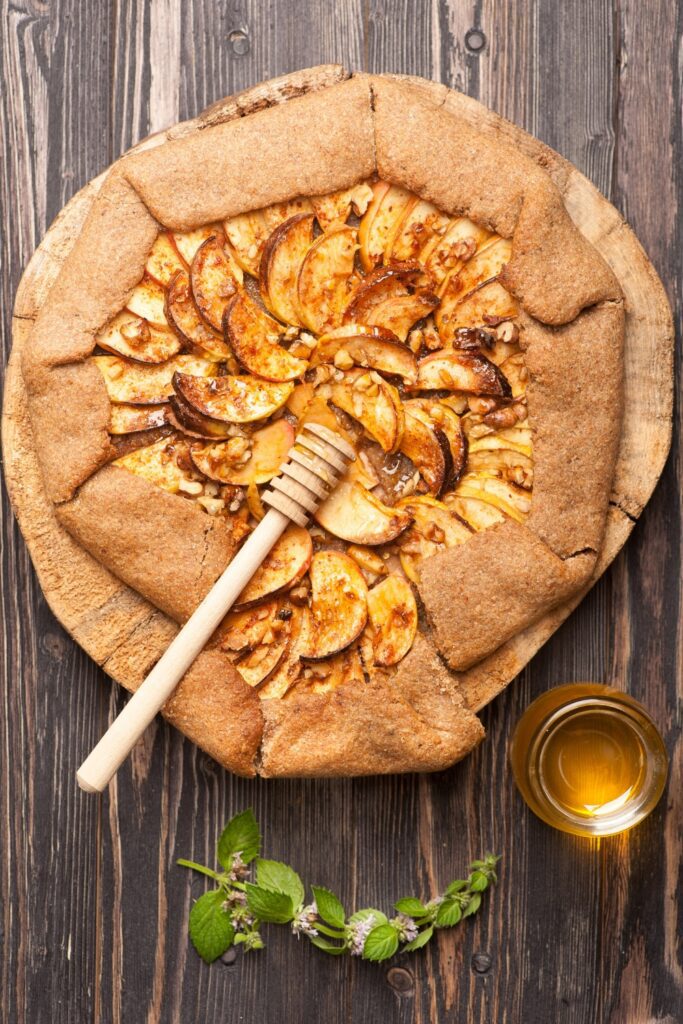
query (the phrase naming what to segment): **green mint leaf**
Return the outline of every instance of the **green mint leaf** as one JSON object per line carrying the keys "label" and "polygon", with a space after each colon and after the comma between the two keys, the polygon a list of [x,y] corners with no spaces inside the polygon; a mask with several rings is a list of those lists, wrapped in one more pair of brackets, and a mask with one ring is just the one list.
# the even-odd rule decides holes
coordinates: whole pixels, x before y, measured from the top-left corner
{"label": "green mint leaf", "polygon": [[294,909],[291,897],[283,893],[273,892],[247,882],[245,888],[249,908],[258,919],[266,922],[283,924],[291,921],[294,915]]}
{"label": "green mint leaf", "polygon": [[235,934],[228,914],[223,908],[224,894],[219,890],[205,893],[192,906],[189,919],[189,931],[191,940],[196,950],[206,963],[211,963],[219,957],[232,945]]}
{"label": "green mint leaf", "polygon": [[259,887],[274,892],[282,893],[289,896],[295,909],[303,903],[305,894],[303,885],[298,874],[290,867],[284,863],[259,858],[256,863],[256,880]]}
{"label": "green mint leaf", "polygon": [[376,924],[388,924],[388,917],[382,912],[374,908],[364,908],[355,912],[349,919],[349,924],[353,924],[365,920],[372,915]]}
{"label": "green mint leaf", "polygon": [[466,888],[467,883],[463,880],[456,880],[451,883],[446,889],[444,895],[446,896],[450,896],[461,891]]}
{"label": "green mint leaf", "polygon": [[477,870],[470,875],[469,886],[470,889],[475,892],[482,892],[486,890],[489,884],[488,876],[482,871]]}
{"label": "green mint leaf", "polygon": [[318,936],[309,936],[311,943],[318,948],[332,955],[340,955],[346,953],[346,947],[344,946],[335,945],[324,939]]}
{"label": "green mint leaf", "polygon": [[334,927],[343,928],[345,924],[345,912],[341,903],[335,895],[330,891],[322,887],[312,886],[311,888],[316,904],[319,917],[328,924]]}
{"label": "green mint leaf", "polygon": [[429,912],[419,899],[411,897],[399,899],[394,905],[395,909],[400,912],[412,917],[422,917]]}
{"label": "green mint leaf", "polygon": [[248,809],[232,818],[225,827],[218,841],[217,848],[217,859],[226,870],[231,870],[233,855],[240,853],[244,863],[248,863],[259,855],[261,839],[259,828],[252,810]]}
{"label": "green mint leaf", "polygon": [[431,925],[418,934],[413,940],[402,947],[402,952],[409,952],[417,950],[425,946],[432,937],[434,929],[435,928]]}
{"label": "green mint leaf", "polygon": [[397,952],[399,944],[398,930],[391,924],[380,924],[372,929],[366,937],[362,955],[364,959],[372,961],[380,961],[388,959]]}
{"label": "green mint leaf", "polygon": [[475,893],[469,901],[462,914],[463,918],[471,916],[477,912],[481,903],[481,897],[479,893]]}
{"label": "green mint leaf", "polygon": [[436,927],[451,927],[459,923],[462,917],[462,909],[457,901],[445,899],[440,905],[437,911],[435,921]]}

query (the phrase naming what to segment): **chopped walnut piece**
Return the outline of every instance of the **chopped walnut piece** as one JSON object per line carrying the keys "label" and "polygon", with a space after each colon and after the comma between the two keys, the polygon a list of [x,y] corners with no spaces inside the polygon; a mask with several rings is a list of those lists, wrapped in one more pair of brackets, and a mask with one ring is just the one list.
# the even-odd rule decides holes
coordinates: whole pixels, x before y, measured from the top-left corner
{"label": "chopped walnut piece", "polygon": [[469,396],[468,401],[469,411],[482,415],[486,414],[497,408],[498,403],[496,398],[486,398],[478,396]]}
{"label": "chopped walnut piece", "polygon": [[197,496],[202,494],[203,490],[203,486],[201,482],[193,480],[180,479],[178,486],[179,490],[191,496]]}
{"label": "chopped walnut piece", "polygon": [[289,592],[289,597],[293,604],[300,606],[304,605],[307,603],[309,591],[308,582],[305,580]]}
{"label": "chopped walnut piece", "polygon": [[334,363],[335,367],[341,370],[350,370],[354,365],[354,361],[352,357],[346,349],[342,348],[337,351],[334,357]]}
{"label": "chopped walnut piece", "polygon": [[209,515],[217,515],[225,510],[225,502],[219,498],[204,495],[197,497],[197,504],[201,505]]}
{"label": "chopped walnut piece", "polygon": [[408,340],[408,345],[413,354],[417,354],[422,348],[424,338],[422,330],[416,328],[409,333]]}
{"label": "chopped walnut piece", "polygon": [[517,341],[519,337],[519,331],[517,325],[511,321],[507,320],[500,323],[496,328],[496,337],[501,341],[507,344],[513,343]]}
{"label": "chopped walnut piece", "polygon": [[[484,423],[488,426],[495,429],[506,429],[512,427],[517,423],[518,419],[513,407],[506,407],[493,410],[484,417]],[[482,436],[481,434],[476,436]]]}

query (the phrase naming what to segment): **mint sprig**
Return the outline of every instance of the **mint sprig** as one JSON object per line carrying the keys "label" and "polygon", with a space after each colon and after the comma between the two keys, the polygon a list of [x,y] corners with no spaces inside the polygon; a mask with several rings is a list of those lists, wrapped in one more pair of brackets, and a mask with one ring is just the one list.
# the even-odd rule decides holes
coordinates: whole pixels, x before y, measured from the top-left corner
{"label": "mint sprig", "polygon": [[491,854],[472,862],[469,877],[451,882],[440,896],[426,903],[414,897],[405,897],[394,903],[395,915],[391,920],[379,909],[365,907],[347,917],[341,901],[325,887],[311,886],[312,900],[307,905],[305,888],[298,874],[285,863],[261,858],[261,835],[253,812],[249,809],[230,819],[218,841],[216,855],[222,872],[181,858],[177,863],[213,879],[217,887],[201,895],[190,911],[189,934],[196,951],[208,964],[220,957],[233,945],[243,945],[246,951],[263,948],[260,924],[288,924],[295,935],[304,936],[316,947],[332,955],[356,955],[370,961],[384,961],[399,952],[416,951],[428,944],[437,928],[452,927],[479,910],[483,892],[497,882],[496,865],[500,858]]}

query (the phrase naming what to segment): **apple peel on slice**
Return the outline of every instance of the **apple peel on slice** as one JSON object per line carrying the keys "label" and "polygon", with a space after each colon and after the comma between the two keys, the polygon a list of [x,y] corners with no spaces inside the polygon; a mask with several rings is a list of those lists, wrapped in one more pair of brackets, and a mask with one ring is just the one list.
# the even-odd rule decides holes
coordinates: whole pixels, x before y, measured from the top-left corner
{"label": "apple peel on slice", "polygon": [[311,586],[311,604],[308,610],[309,620],[306,642],[299,655],[306,660],[319,660],[338,653],[351,645],[363,631],[368,616],[367,599],[368,589],[363,575],[356,563],[348,555],[335,551],[319,551],[313,556],[309,571]]}
{"label": "apple peel on slice", "polygon": [[343,381],[332,385],[330,391],[330,400],[339,408],[358,421],[372,438],[379,443],[385,452],[393,453],[399,450],[405,422],[403,407],[398,390],[373,371],[365,372],[359,369],[347,372]]}
{"label": "apple peel on slice", "polygon": [[298,293],[298,281],[300,268],[313,240],[314,215],[304,213],[290,218],[273,231],[263,247],[259,272],[260,292],[265,304],[273,314],[285,323],[297,326],[302,326],[299,316]]}
{"label": "apple peel on slice", "polygon": [[194,377],[179,373],[174,376],[173,387],[180,396],[200,413],[213,419],[229,423],[247,423],[267,418],[283,406],[293,391],[294,385],[289,382],[281,383],[265,381],[253,376]]}
{"label": "apple peel on slice", "polygon": [[367,599],[374,663],[381,666],[391,666],[401,661],[411,648],[417,632],[418,618],[417,604],[410,584],[399,573],[393,573],[369,590]]}
{"label": "apple peel on slice", "polygon": [[237,464],[226,445],[220,442],[193,448],[191,452],[192,461],[198,470],[210,479],[217,482],[242,487],[264,484],[277,474],[294,441],[295,430],[285,419],[280,419],[255,432],[252,437],[251,456],[245,464]]}
{"label": "apple peel on slice", "polygon": [[445,435],[437,428],[435,423],[422,409],[419,404],[409,402],[404,404],[405,416],[405,426],[402,437],[400,450],[409,458],[422,477],[432,495],[437,496],[441,493],[451,475],[452,463],[450,448]]}
{"label": "apple peel on slice", "polygon": [[200,315],[193,299],[189,273],[180,271],[170,280],[166,295],[165,313],[169,324],[178,335],[197,354],[224,361],[231,359],[232,353],[220,334],[212,329]]}
{"label": "apple peel on slice", "polygon": [[439,351],[422,359],[418,364],[418,376],[416,384],[411,386],[411,390],[453,390],[508,399],[512,397],[511,388],[502,370],[481,354],[477,352],[453,351]]}
{"label": "apple peel on slice", "polygon": [[179,353],[182,347],[182,341],[171,331],[160,327],[124,309],[114,317],[96,336],[95,340],[98,347],[107,352],[147,364],[158,364],[164,362]]}
{"label": "apple peel on slice", "polygon": [[438,297],[429,291],[421,290],[411,294],[387,299],[375,306],[368,316],[368,322],[372,325],[380,326],[392,331],[404,343],[410,331],[415,324],[432,313],[439,303]]}
{"label": "apple peel on slice", "polygon": [[219,225],[215,224],[209,224],[198,228],[183,232],[175,231],[171,232],[175,245],[181,257],[186,265],[186,269],[190,267],[197,252],[201,245],[211,237],[221,233],[221,229]]}
{"label": "apple peel on slice", "polygon": [[363,268],[368,271],[382,261],[388,241],[408,206],[414,199],[413,194],[408,190],[380,181],[373,188],[373,199],[361,221],[359,231],[360,257]]}
{"label": "apple peel on slice", "polygon": [[290,381],[301,377],[307,368],[308,361],[293,356],[277,342],[285,328],[259,308],[246,292],[240,291],[226,308],[223,325],[225,337],[239,363],[250,372],[270,381]]}
{"label": "apple peel on slice", "polygon": [[317,334],[321,334],[338,325],[341,320],[342,312],[347,304],[354,272],[354,257],[358,245],[356,229],[342,224],[334,226],[320,236],[310,247],[300,267],[297,290],[300,319],[303,325]]}
{"label": "apple peel on slice", "polygon": [[358,324],[348,324],[320,337],[312,356],[311,365],[322,363],[333,363],[338,352],[343,351],[356,365],[378,370],[388,375],[401,377],[410,384],[417,380],[417,363],[413,354],[407,347],[401,344],[393,332],[380,327],[375,327]]}
{"label": "apple peel on slice", "polygon": [[306,529],[293,524],[287,528],[266,557],[235,603],[236,608],[242,608],[257,604],[264,600],[288,591],[301,580],[310,566],[313,555],[312,541],[309,533]]}
{"label": "apple peel on slice", "polygon": [[169,397],[167,419],[170,424],[185,435],[202,440],[226,440],[231,436],[230,429],[230,424],[212,419],[200,413],[179,394],[175,393]]}
{"label": "apple peel on slice", "polygon": [[344,312],[343,323],[348,324],[356,323],[369,324],[371,315],[377,307],[387,301],[407,296],[409,292],[409,286],[415,283],[423,272],[421,265],[415,261],[376,267],[361,280]]}
{"label": "apple peel on slice", "polygon": [[227,306],[238,290],[243,281],[243,271],[226,248],[223,234],[210,237],[204,242],[197,251],[192,262],[190,276],[193,297],[198,310],[206,322],[216,331],[221,330],[223,315]]}
{"label": "apple peel on slice", "polygon": [[410,525],[413,516],[406,510],[387,506],[355,480],[344,479],[339,483],[331,494],[320,506],[315,514],[315,519],[322,527],[335,536],[354,544],[372,546],[383,544],[392,541]]}

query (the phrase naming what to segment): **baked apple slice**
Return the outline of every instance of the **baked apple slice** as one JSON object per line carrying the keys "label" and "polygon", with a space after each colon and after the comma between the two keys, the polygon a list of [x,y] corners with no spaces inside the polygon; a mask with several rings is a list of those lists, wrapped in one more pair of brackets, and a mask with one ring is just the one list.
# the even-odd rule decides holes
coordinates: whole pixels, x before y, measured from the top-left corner
{"label": "baked apple slice", "polygon": [[418,376],[417,383],[411,386],[411,390],[453,390],[508,399],[512,397],[511,388],[503,372],[480,353],[459,351],[439,351],[422,359],[418,364]]}
{"label": "baked apple slice", "polygon": [[437,496],[441,493],[451,474],[451,457],[447,439],[421,407],[419,403],[407,401],[404,405],[405,417],[405,425],[402,437],[400,450],[409,458],[424,480],[431,494]]}
{"label": "baked apple slice", "polygon": [[511,241],[495,236],[471,258],[462,268],[451,273],[442,283],[438,292],[441,303],[435,315],[436,326],[444,343],[449,343],[452,339],[456,327],[452,326],[457,322],[456,307],[471,293],[484,285],[495,281],[511,257]]}
{"label": "baked apple slice", "polygon": [[418,614],[415,598],[410,584],[398,573],[393,573],[369,590],[367,599],[374,663],[381,666],[391,666],[401,661],[411,648],[417,632]]}
{"label": "baked apple slice", "polygon": [[506,515],[500,509],[486,501],[472,497],[453,494],[448,497],[448,507],[453,509],[474,531],[479,532],[506,520]]}
{"label": "baked apple slice", "polygon": [[151,325],[167,329],[168,325],[165,314],[165,289],[146,274],[138,285],[134,288],[126,304],[127,310],[136,316],[145,320]]}
{"label": "baked apple slice", "polygon": [[530,429],[511,428],[505,431],[500,431],[469,440],[469,451],[474,452],[480,452],[501,449],[511,449],[528,457],[532,456],[532,442]]}
{"label": "baked apple slice", "polygon": [[255,608],[229,613],[223,621],[215,637],[216,645],[228,654],[236,669],[248,685],[256,687],[264,683],[284,660],[289,646],[291,613],[285,602],[274,600]]}
{"label": "baked apple slice", "polygon": [[320,335],[341,323],[342,312],[347,305],[354,274],[354,257],[358,245],[356,229],[345,225],[335,225],[319,236],[309,249],[300,267],[298,282],[299,317],[304,326]]}
{"label": "baked apple slice", "polygon": [[252,376],[195,377],[177,372],[173,380],[173,387],[177,393],[200,413],[213,419],[231,423],[246,423],[267,418],[284,405],[295,387],[291,382],[279,383],[264,381]]}
{"label": "baked apple slice", "polygon": [[121,404],[112,404],[110,411],[109,433],[118,436],[162,427],[166,425],[167,406],[163,404],[148,406],[125,405]]}
{"label": "baked apple slice", "polygon": [[369,315],[368,320],[369,324],[383,327],[391,331],[398,337],[400,341],[405,342],[410,331],[415,324],[429,315],[438,307],[439,300],[435,294],[426,290],[419,290],[412,294],[385,300],[377,305]]}
{"label": "baked apple slice", "polygon": [[163,287],[167,287],[174,275],[179,271],[187,271],[187,265],[178,250],[173,234],[168,231],[162,231],[157,237],[148,256],[145,268],[146,274]]}
{"label": "baked apple slice", "polygon": [[266,221],[261,210],[251,212],[238,215],[228,220],[224,221],[223,226],[226,236],[234,251],[236,260],[242,269],[253,276],[258,278],[262,250],[271,230]]}
{"label": "baked apple slice", "polygon": [[215,224],[208,224],[193,230],[182,232],[171,232],[173,240],[180,255],[186,265],[185,269],[190,267],[198,249],[205,242],[211,237],[219,234],[221,230],[219,225]]}
{"label": "baked apple slice", "polygon": [[278,382],[292,381],[302,376],[308,365],[307,361],[291,355],[278,341],[284,331],[282,325],[261,310],[245,291],[240,291],[228,305],[224,318],[224,331],[226,339],[239,363],[248,371],[267,380]]}
{"label": "baked apple slice", "polygon": [[311,201],[318,223],[324,232],[335,223],[346,222],[353,208],[354,213],[360,217],[365,213],[374,196],[373,189],[366,183],[361,183],[348,189],[338,191],[324,195],[311,197]]}
{"label": "baked apple slice", "polygon": [[366,324],[370,323],[370,318],[376,307],[389,300],[393,300],[409,294],[409,286],[414,285],[422,273],[422,266],[414,261],[397,265],[377,267],[363,278],[344,312],[343,324],[351,324],[355,323]]}
{"label": "baked apple slice", "polygon": [[315,514],[315,519],[322,527],[335,536],[354,544],[372,546],[383,544],[392,541],[408,527],[412,518],[408,511],[387,506],[355,480],[344,479],[339,483],[331,494],[320,506]]}
{"label": "baked apple slice", "polygon": [[272,232],[288,219],[303,213],[309,213],[314,212],[310,198],[301,196],[294,199],[274,204],[264,208],[260,211],[269,234]]}
{"label": "baked apple slice", "polygon": [[493,505],[511,518],[522,523],[530,511],[531,503],[531,497],[528,491],[497,477],[480,473],[468,473],[459,482],[456,492],[458,496],[478,498]]}
{"label": "baked apple slice", "polygon": [[[276,617],[285,604],[276,597],[269,600],[265,600],[260,604],[239,610],[232,610],[225,616],[211,638],[210,645],[218,647],[227,653],[238,654],[252,651],[265,641],[272,639],[267,635]],[[284,623],[287,619],[279,619]],[[278,634],[283,630],[277,629]],[[286,627],[286,633],[290,632]]]}
{"label": "baked apple slice", "polygon": [[313,554],[312,541],[308,530],[292,524],[285,531],[235,602],[236,607],[245,607],[260,603],[265,599],[284,593],[294,587],[303,577],[309,568]]}
{"label": "baked apple slice", "polygon": [[418,199],[412,205],[408,204],[385,248],[384,263],[417,259],[433,238],[441,238],[450,222],[450,218],[431,203]]}
{"label": "baked apple slice", "polygon": [[532,472],[533,464],[530,457],[518,451],[508,448],[499,448],[495,449],[470,451],[468,462],[468,470],[477,473],[481,472],[494,474],[508,471],[521,470],[524,477],[525,483],[519,485],[526,488],[526,484]]}
{"label": "baked apple slice", "polygon": [[306,641],[299,655],[306,660],[319,660],[336,654],[348,647],[360,636],[366,624],[368,612],[367,603],[368,588],[362,573],[356,563],[346,554],[330,550],[317,552],[312,558],[309,571],[311,587],[311,604],[308,610],[309,620]]}
{"label": "baked apple slice", "polygon": [[225,440],[231,437],[231,425],[225,422],[221,422],[203,415],[176,393],[170,396],[166,416],[168,423],[180,432],[203,441],[210,440]]}
{"label": "baked apple slice", "polygon": [[490,231],[463,217],[452,221],[442,236],[434,235],[419,254],[419,258],[428,273],[438,285],[450,274],[456,271],[493,237]]}
{"label": "baked apple slice", "polygon": [[330,389],[330,400],[339,408],[358,421],[372,438],[377,441],[385,452],[394,452],[399,450],[405,419],[402,403],[398,391],[375,372],[358,369],[346,372],[343,381],[332,385]]}
{"label": "baked apple slice", "polygon": [[301,326],[298,309],[298,297],[297,293],[299,273],[305,256],[313,241],[314,215],[303,213],[289,219],[273,231],[263,247],[259,272],[260,292],[265,304],[275,316],[287,324]]}
{"label": "baked apple slice", "polygon": [[373,188],[373,198],[361,222],[359,230],[359,253],[362,266],[367,272],[382,261],[387,243],[409,203],[414,201],[414,195],[409,191],[385,182],[377,182]]}
{"label": "baked apple slice", "polygon": [[189,273],[180,270],[171,280],[166,295],[165,313],[169,324],[190,349],[197,354],[224,361],[230,360],[233,354],[221,335],[211,328],[200,315],[193,299]]}
{"label": "baked apple slice", "polygon": [[393,333],[380,327],[365,326],[360,324],[347,324],[320,337],[311,359],[311,365],[322,363],[333,363],[348,368],[349,359],[358,366],[375,369],[387,375],[400,377],[409,383],[414,383],[417,379],[417,364],[413,353],[405,346],[401,344]]}
{"label": "baked apple slice", "polygon": [[251,455],[245,463],[241,461],[243,454],[238,447],[221,442],[191,449],[191,458],[197,469],[211,480],[221,483],[244,487],[266,483],[276,475],[294,441],[295,434],[293,426],[282,418],[255,432],[251,439]]}
{"label": "baked apple slice", "polygon": [[297,687],[297,692],[304,692],[308,694],[328,693],[341,687],[352,683],[361,684],[365,683],[365,677],[361,655],[357,644],[353,644],[344,651],[321,662],[307,665]]}
{"label": "baked apple slice", "polygon": [[139,448],[116,459],[112,464],[144,478],[149,482],[170,493],[176,494],[181,491],[202,493],[202,485],[179,466],[177,458],[179,447],[177,439],[172,437],[164,437],[153,444]]}
{"label": "baked apple slice", "polygon": [[399,542],[399,555],[402,568],[412,582],[419,583],[419,565],[421,561],[441,551],[458,545],[467,541],[472,534],[469,527],[448,505],[429,496],[426,495],[401,499],[396,507],[411,514],[413,521],[409,529],[404,533]]}
{"label": "baked apple slice", "polygon": [[445,343],[452,343],[456,331],[463,328],[478,327],[487,323],[487,318],[506,320],[515,317],[520,310],[516,301],[498,281],[492,281],[476,289],[454,306],[449,318],[442,325],[440,335]]}
{"label": "baked apple slice", "polygon": [[468,455],[468,442],[461,425],[460,418],[454,410],[445,403],[430,403],[428,412],[438,427],[444,434],[447,440],[451,455],[451,472],[446,482],[447,489],[453,487],[464,471]]}
{"label": "baked apple slice", "polygon": [[214,376],[218,367],[215,363],[189,355],[179,355],[161,364],[155,365],[145,365],[115,356],[94,356],[94,361],[102,373],[110,400],[115,403],[138,405],[153,405],[166,402],[173,391],[172,380],[176,371],[198,376]]}
{"label": "baked apple slice", "polygon": [[199,313],[214,331],[222,330],[223,315],[227,306],[235,295],[243,281],[243,273],[236,261],[226,248],[223,234],[209,237],[200,247],[192,262],[190,276],[193,297]]}
{"label": "baked apple slice", "polygon": [[512,392],[513,398],[518,399],[525,395],[527,384],[528,374],[523,353],[519,352],[505,360],[501,366],[501,371],[505,376],[509,382]]}
{"label": "baked apple slice", "polygon": [[156,364],[164,362],[179,353],[183,344],[173,332],[150,323],[136,314],[123,310],[113,318],[111,322],[97,334],[95,339],[97,346],[105,351],[143,363]]}

